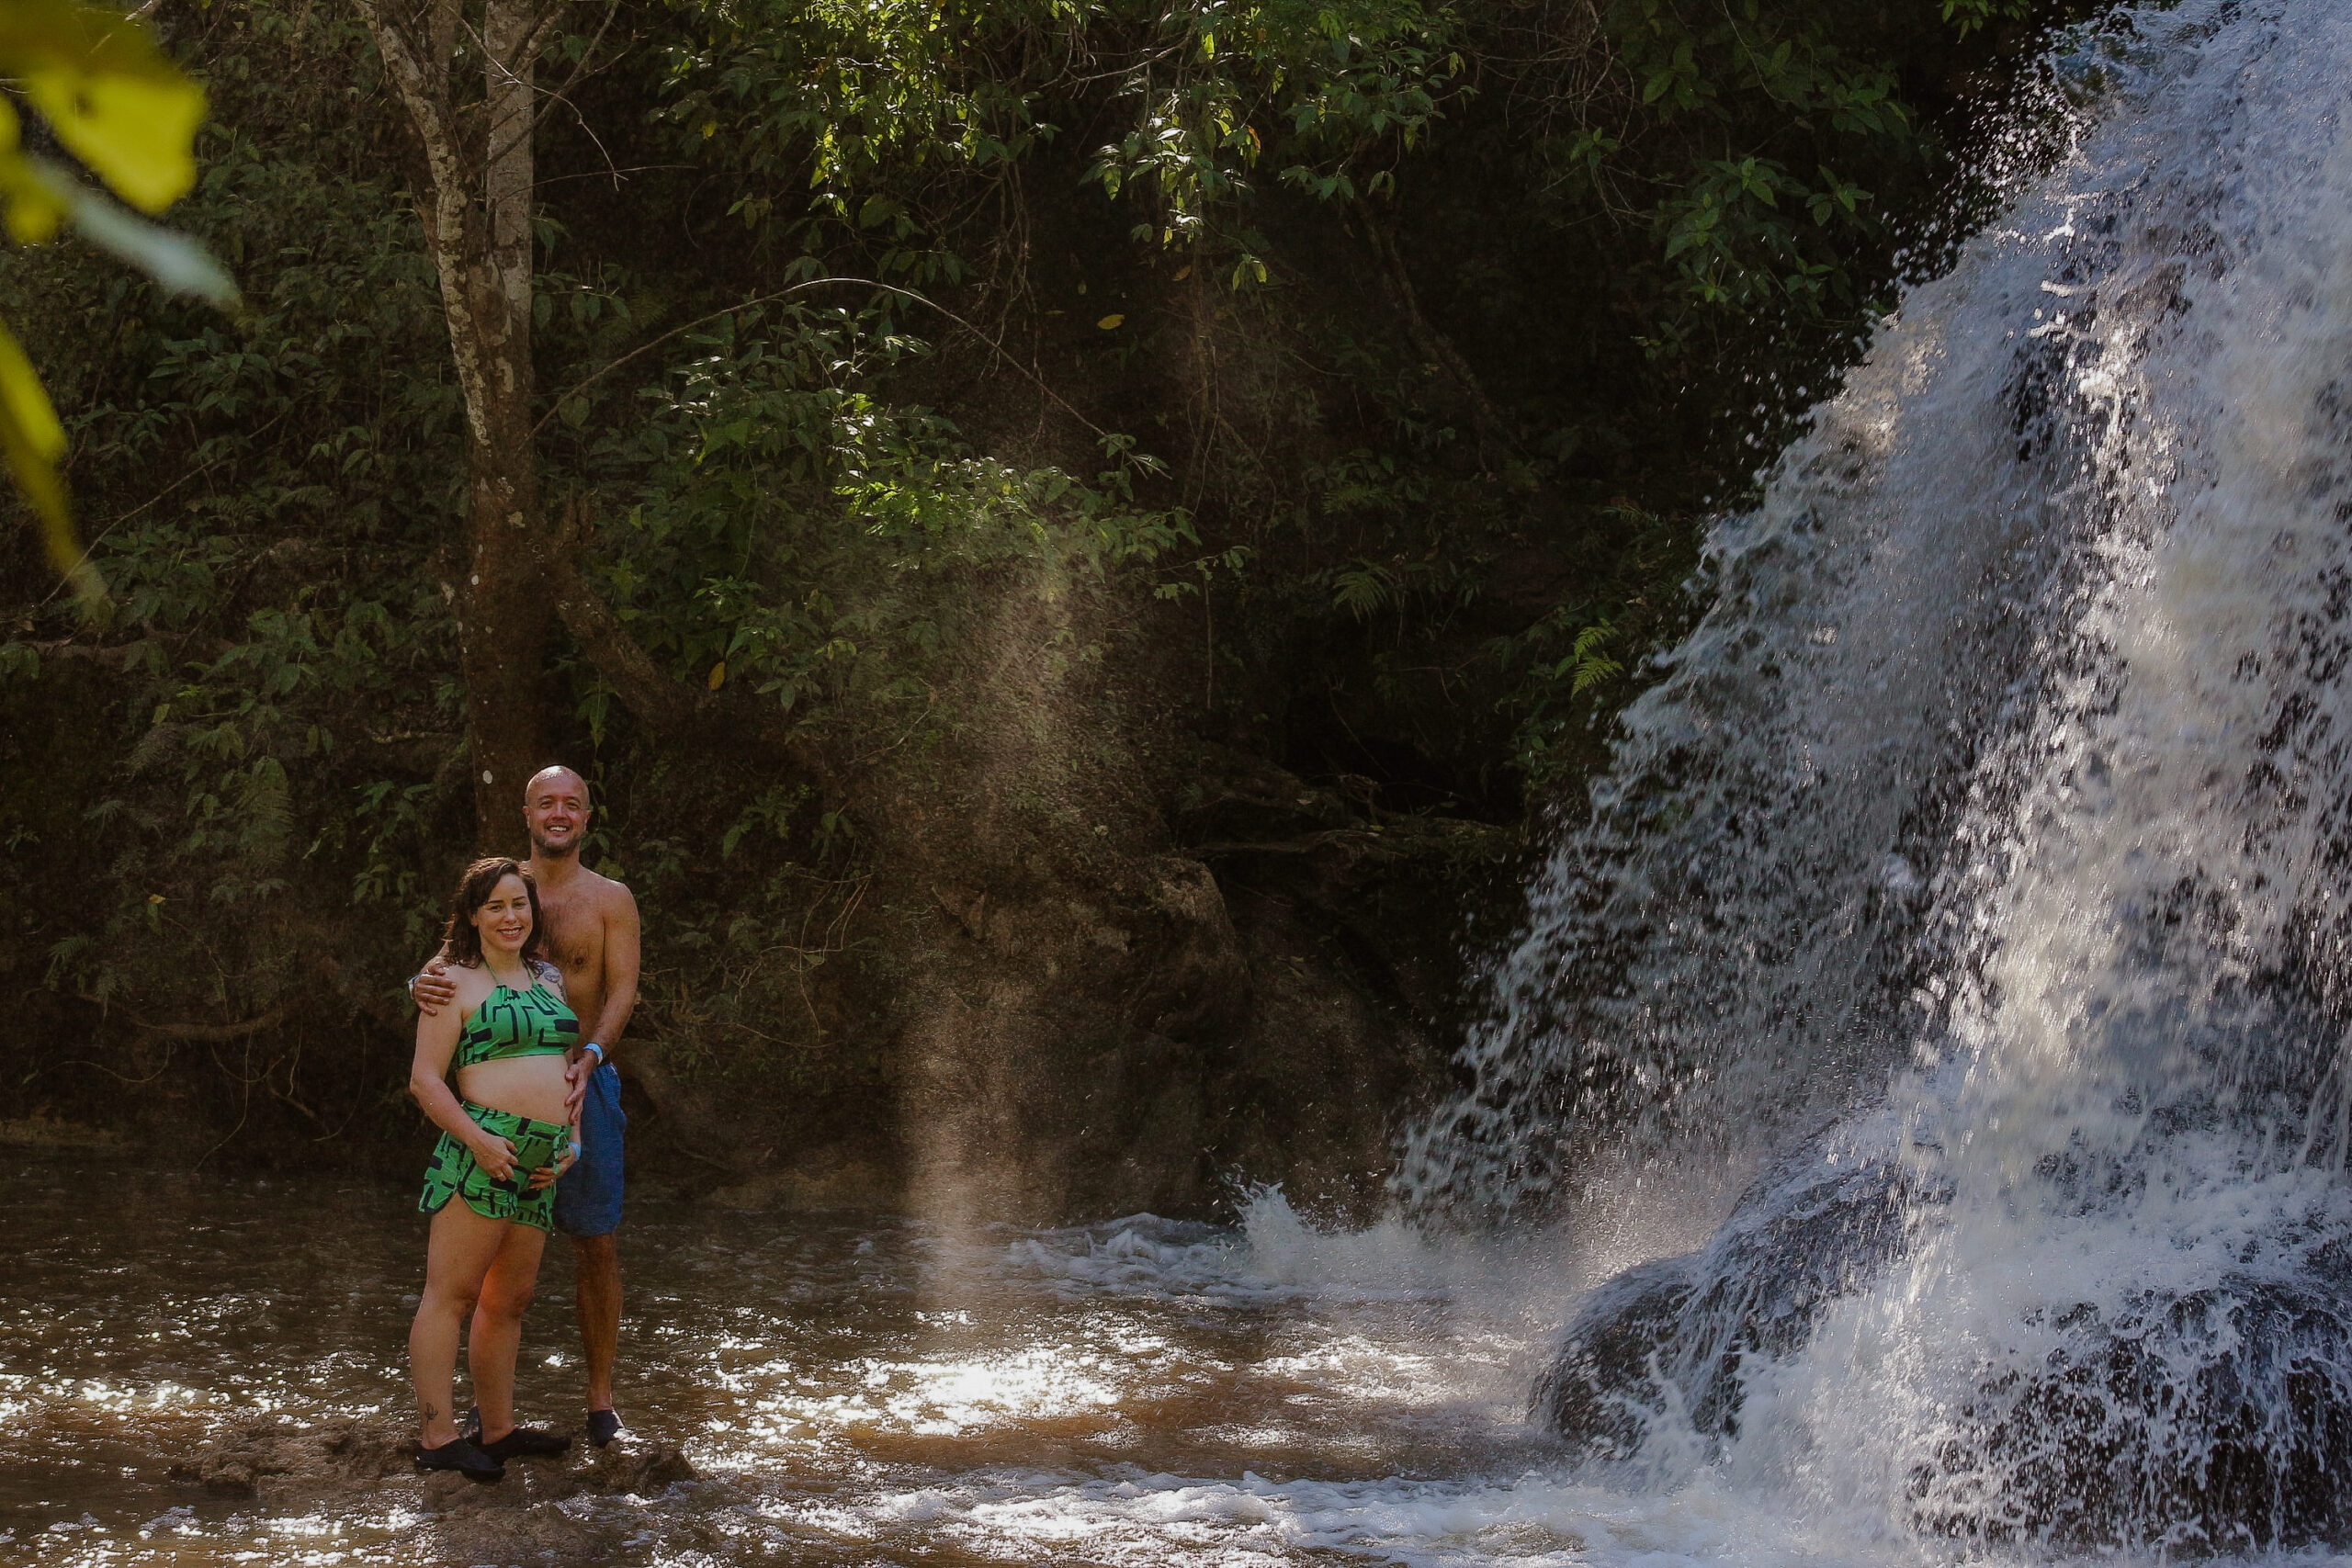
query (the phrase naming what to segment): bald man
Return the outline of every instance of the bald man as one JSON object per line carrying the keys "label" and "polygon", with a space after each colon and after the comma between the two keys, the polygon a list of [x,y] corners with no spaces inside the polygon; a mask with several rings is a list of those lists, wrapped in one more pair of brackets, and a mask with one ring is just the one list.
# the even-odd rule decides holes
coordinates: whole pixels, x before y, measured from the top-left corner
{"label": "bald man", "polygon": [[[622,1426],[615,1409],[613,1381],[621,1310],[621,1281],[616,1241],[622,1206],[624,1117],[612,1056],[636,1005],[639,974],[639,917],[626,886],[580,865],[578,853],[593,812],[586,781],[568,767],[551,766],[537,773],[525,788],[524,815],[532,847],[529,860],[547,931],[548,954],[562,974],[568,1001],[582,1021],[582,1042],[568,1065],[571,1103],[580,1113],[582,1157],[558,1183],[553,1217],[575,1247],[578,1316],[586,1366],[587,1436],[599,1448],[611,1441]],[[521,1318],[531,1296],[526,1288],[516,1300],[485,1292],[477,1304],[471,1341],[490,1346],[497,1337],[519,1337]],[[456,994],[437,954],[410,987],[421,1011],[435,1013]]]}

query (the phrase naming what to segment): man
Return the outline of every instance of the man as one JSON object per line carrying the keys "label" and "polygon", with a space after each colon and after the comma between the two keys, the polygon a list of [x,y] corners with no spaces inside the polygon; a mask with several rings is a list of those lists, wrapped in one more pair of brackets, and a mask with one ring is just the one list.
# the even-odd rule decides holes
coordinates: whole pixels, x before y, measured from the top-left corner
{"label": "man", "polygon": [[[621,1282],[615,1235],[621,1217],[624,1116],[619,1102],[619,1078],[610,1058],[635,1008],[639,976],[639,919],[628,888],[580,865],[578,852],[592,814],[588,787],[578,773],[560,765],[543,769],[526,785],[525,817],[549,957],[562,973],[568,1000],[581,1021],[582,1041],[567,1066],[571,1104],[579,1113],[583,1155],[558,1183],[554,1212],[557,1227],[571,1237],[575,1247],[577,1311],[587,1371],[587,1436],[599,1448],[609,1443],[622,1427],[614,1406],[613,1381],[621,1309]],[[530,1297],[527,1288],[515,1296],[485,1290],[476,1307],[476,1332],[515,1333]],[[422,1012],[435,1013],[456,996],[438,954],[410,987]]]}

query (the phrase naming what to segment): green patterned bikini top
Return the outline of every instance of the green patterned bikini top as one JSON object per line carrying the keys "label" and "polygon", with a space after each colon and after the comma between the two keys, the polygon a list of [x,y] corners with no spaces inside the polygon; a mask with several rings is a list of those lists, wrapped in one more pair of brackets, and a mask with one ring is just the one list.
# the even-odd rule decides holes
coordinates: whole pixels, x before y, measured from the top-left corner
{"label": "green patterned bikini top", "polygon": [[458,1067],[518,1057],[565,1053],[580,1039],[580,1025],[576,1015],[560,995],[546,987],[543,971],[528,990],[519,991],[503,984],[496,985],[464,1027],[458,1043],[454,1065]]}

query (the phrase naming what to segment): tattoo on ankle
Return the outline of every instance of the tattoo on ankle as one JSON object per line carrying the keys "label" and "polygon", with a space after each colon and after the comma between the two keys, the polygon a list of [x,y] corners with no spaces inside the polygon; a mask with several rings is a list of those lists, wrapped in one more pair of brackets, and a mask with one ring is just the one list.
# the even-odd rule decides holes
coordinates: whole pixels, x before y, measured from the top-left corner
{"label": "tattoo on ankle", "polygon": [[429,1402],[422,1402],[422,1409],[424,1419],[428,1422],[437,1420],[441,1414],[436,1405]]}

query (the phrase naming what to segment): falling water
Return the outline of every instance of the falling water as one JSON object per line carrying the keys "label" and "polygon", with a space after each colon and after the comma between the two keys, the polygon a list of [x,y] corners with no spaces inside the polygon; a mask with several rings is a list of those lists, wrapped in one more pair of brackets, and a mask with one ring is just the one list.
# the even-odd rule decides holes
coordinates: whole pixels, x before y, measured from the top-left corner
{"label": "falling water", "polygon": [[2068,40],[2037,114],[2062,154],[1940,276],[1914,289],[1854,376],[1708,551],[1713,608],[1626,718],[1615,766],[1532,888],[1525,934],[1494,973],[1492,1019],[1464,1053],[1469,1087],[1416,1135],[1398,1185],[1412,1207],[1498,1218],[1598,1213],[1646,1183],[1744,1195],[1705,1247],[1637,1269],[1586,1303],[1538,1405],[1594,1456],[1651,1466],[1703,1463],[1905,1533],[1986,1541],[2233,1546],[2342,1536],[2352,1517],[2352,1070],[2346,1064],[2352,778],[2352,145],[2343,123],[2352,8],[2207,3],[2127,12]]}
{"label": "falling water", "polygon": [[1537,1405],[1600,1459],[1689,1453],[1905,1534],[2222,1547],[2344,1535],[2352,1426],[2352,1080],[2345,1062],[2352,580],[2352,148],[2342,130],[2352,14],[2335,5],[2205,5],[2129,13],[2073,39],[2057,70],[2077,104],[2064,156],[1889,323],[1855,377],[1709,552],[1717,603],[1627,721],[1615,769],[1532,888],[1525,935],[1494,975],[1494,1017],[1464,1054],[1471,1086],[1417,1137],[1399,1185],[1411,1204],[1498,1217],[1560,1213],[1693,1168],[1752,1185],[1708,1247],[1634,1270],[1585,1305]]}
{"label": "falling water", "polygon": [[[2126,221],[2166,162],[2139,125],[2118,127],[1967,252],[1951,275],[1916,291],[1840,397],[1815,412],[1814,433],[1786,455],[1761,506],[1721,525],[1709,543],[1704,571],[1716,605],[1688,642],[1660,661],[1663,679],[1624,716],[1616,764],[1594,790],[1590,821],[1566,835],[1532,889],[1524,936],[1494,974],[1495,1016],[1465,1053],[1475,1087],[1422,1130],[1402,1181],[1408,1198],[1517,1211],[1579,1180],[1564,1160],[1593,1161],[1594,1136],[1630,1120],[1686,1134],[1747,1122],[1722,1109],[1834,1111],[1900,1058],[1928,904],[1981,754],[2025,720],[2056,652],[2047,637],[2114,512],[2124,463],[2102,463],[2120,390],[2098,382],[2169,325],[2163,299],[2119,297],[2165,289],[2182,269],[2173,254],[2122,255]],[[2093,276],[2109,283],[2107,299],[2086,299]]]}

